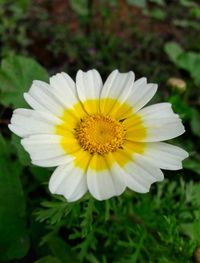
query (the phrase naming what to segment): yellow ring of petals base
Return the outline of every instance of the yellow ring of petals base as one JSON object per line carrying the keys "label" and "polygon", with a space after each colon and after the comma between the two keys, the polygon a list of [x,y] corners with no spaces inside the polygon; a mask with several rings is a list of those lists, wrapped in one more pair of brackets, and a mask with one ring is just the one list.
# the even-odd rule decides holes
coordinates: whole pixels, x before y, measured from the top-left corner
{"label": "yellow ring of petals base", "polygon": [[[66,109],[61,117],[62,123],[54,128],[57,135],[61,136],[60,144],[66,153],[74,157],[74,166],[85,170],[89,164],[89,168],[96,171],[100,171],[110,169],[115,162],[120,166],[123,167],[133,159],[134,152],[135,153],[143,154],[145,149],[145,144],[141,141],[146,137],[147,131],[144,125],[142,119],[138,114],[134,114],[132,107],[124,103],[122,104],[117,100],[107,98],[109,99],[95,100],[87,100],[83,103],[79,102],[75,104],[73,108],[69,109]],[[106,109],[112,109],[109,113],[101,111],[101,102]],[[88,113],[85,109],[87,104],[87,109],[92,109]]]}

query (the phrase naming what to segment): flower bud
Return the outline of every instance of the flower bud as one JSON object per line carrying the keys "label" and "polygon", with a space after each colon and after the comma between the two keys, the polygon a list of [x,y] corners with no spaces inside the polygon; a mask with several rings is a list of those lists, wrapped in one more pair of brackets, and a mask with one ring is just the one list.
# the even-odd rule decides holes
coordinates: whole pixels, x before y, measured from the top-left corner
{"label": "flower bud", "polygon": [[167,85],[173,88],[174,89],[176,89],[181,92],[184,92],[186,88],[186,82],[183,80],[179,78],[172,77],[167,80]]}

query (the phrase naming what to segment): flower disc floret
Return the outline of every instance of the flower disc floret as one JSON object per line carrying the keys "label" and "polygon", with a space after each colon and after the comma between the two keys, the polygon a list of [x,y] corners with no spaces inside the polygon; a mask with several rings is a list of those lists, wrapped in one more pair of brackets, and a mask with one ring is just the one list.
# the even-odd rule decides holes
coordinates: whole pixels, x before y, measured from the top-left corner
{"label": "flower disc floret", "polygon": [[125,138],[125,129],[123,123],[117,121],[113,118],[99,114],[90,115],[80,121],[78,125],[75,129],[75,136],[83,149],[90,152],[92,154],[97,153],[102,155],[107,153],[116,151],[117,149],[122,148]]}

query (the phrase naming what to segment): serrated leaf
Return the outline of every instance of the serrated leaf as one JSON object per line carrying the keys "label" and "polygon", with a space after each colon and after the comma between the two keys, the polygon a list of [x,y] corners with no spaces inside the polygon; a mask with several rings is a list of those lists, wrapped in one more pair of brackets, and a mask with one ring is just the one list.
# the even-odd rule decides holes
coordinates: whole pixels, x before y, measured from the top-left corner
{"label": "serrated leaf", "polygon": [[38,79],[36,80],[41,80],[48,81],[48,74],[46,70],[39,64],[33,59],[22,56],[11,55],[6,58],[2,60],[0,72],[0,99],[2,104],[6,106],[14,106],[15,108],[27,106],[23,97],[23,93],[29,89],[33,80]]}
{"label": "serrated leaf", "polygon": [[59,223],[63,217],[68,215],[71,211],[73,207],[73,204],[68,203],[60,198],[58,196],[58,201],[50,201],[52,202],[46,201],[42,202],[41,204],[43,208],[39,210],[36,212],[37,218],[37,220],[41,222],[46,221],[53,225]]}
{"label": "serrated leaf", "polygon": [[87,203],[84,203],[85,207],[84,206],[84,210],[81,216],[83,219],[83,220],[80,225],[81,225],[82,231],[82,237],[83,237],[87,236],[90,231],[91,233],[92,227],[93,217],[93,213],[95,209],[94,204],[94,199],[92,198],[90,198]]}
{"label": "serrated leaf", "polygon": [[[19,176],[21,172],[22,168],[19,162],[11,161],[9,154],[9,145],[5,141],[1,135],[0,138],[0,197],[0,238],[0,260],[9,260],[24,257],[28,251],[29,247],[29,242],[28,233],[26,228],[25,209],[25,201],[21,184]],[[9,164],[12,162],[12,165]]]}

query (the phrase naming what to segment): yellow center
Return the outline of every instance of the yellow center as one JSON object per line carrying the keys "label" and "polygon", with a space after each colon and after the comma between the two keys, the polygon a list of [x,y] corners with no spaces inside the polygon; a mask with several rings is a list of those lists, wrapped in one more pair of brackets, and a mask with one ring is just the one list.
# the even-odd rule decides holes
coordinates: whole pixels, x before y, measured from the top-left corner
{"label": "yellow center", "polygon": [[61,123],[55,126],[55,132],[60,138],[60,145],[67,155],[72,156],[74,160],[73,162],[74,166],[85,170],[89,162],[89,168],[96,171],[101,171],[106,170],[116,162],[120,167],[124,167],[129,162],[133,159],[134,153],[144,154],[146,145],[143,141],[147,134],[147,129],[144,125],[142,118],[139,114],[134,114],[132,108],[125,103],[121,104],[116,100],[110,98],[98,100],[87,100],[83,103],[78,102],[70,109],[66,109],[60,117]]}
{"label": "yellow center", "polygon": [[99,114],[93,114],[95,115],[90,115],[86,117],[80,121],[75,129],[75,135],[81,147],[85,150],[92,154],[97,153],[102,155],[111,152],[115,152],[117,149],[122,148],[125,138],[125,129],[123,123],[119,122],[114,119],[110,117]]}

